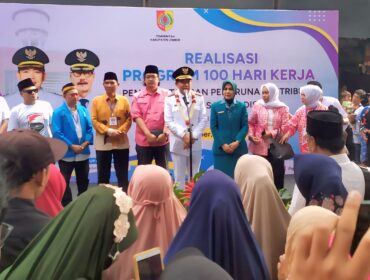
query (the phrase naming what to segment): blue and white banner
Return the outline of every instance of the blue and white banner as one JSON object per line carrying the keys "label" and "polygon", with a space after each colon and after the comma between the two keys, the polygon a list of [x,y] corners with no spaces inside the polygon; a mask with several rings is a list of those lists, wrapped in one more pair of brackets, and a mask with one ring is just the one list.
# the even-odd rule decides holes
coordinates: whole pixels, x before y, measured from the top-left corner
{"label": "blue and white banner", "polygon": [[[181,66],[188,65],[196,71],[192,87],[204,95],[208,110],[212,102],[222,98],[221,85],[224,79],[234,79],[239,87],[237,98],[244,101],[249,111],[255,101],[261,98],[260,91],[261,83],[272,82],[277,84],[281,91],[281,100],[288,104],[292,115],[300,105],[299,88],[310,80],[317,80],[323,83],[324,95],[337,96],[338,86],[338,11],[297,11],[206,9],[173,9],[50,5],[0,4],[0,91],[11,107],[21,102],[16,86],[18,78],[16,65],[12,64],[12,56],[20,48],[27,45],[37,46],[49,56],[50,61],[46,66],[46,75],[42,85],[44,92],[44,99],[51,102],[54,108],[62,104],[63,100],[60,94],[62,85],[70,81],[69,68],[64,62],[66,55],[71,51],[78,48],[86,48],[97,54],[101,64],[96,68],[88,98],[103,94],[104,90],[102,85],[104,73],[108,71],[117,72],[120,82],[120,92],[131,100],[134,93],[142,88],[144,67],[148,64],[156,64],[160,69],[161,87],[174,89],[175,85],[171,77],[173,71]],[[201,169],[205,170],[211,167],[213,163],[211,151],[212,138],[208,127],[203,134],[203,157]],[[134,146],[134,136],[135,124],[133,123],[130,133],[130,174],[134,168],[136,158]],[[95,156],[91,156],[92,173],[96,173]],[[290,140],[296,148],[296,137]]]}

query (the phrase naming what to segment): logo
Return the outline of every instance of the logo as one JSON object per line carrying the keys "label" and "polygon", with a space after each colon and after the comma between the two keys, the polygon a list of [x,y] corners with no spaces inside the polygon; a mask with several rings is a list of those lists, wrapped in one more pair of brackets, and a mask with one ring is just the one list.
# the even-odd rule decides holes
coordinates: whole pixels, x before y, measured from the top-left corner
{"label": "logo", "polygon": [[36,49],[25,49],[25,52],[27,59],[31,60],[35,58],[36,54]]}
{"label": "logo", "polygon": [[171,29],[172,29],[174,22],[174,15],[173,11],[169,10],[157,10],[157,24],[158,28],[165,32],[170,30]]}
{"label": "logo", "polygon": [[80,63],[81,62],[85,61],[87,56],[87,52],[78,52],[77,50],[76,55],[77,59]]}
{"label": "logo", "polygon": [[27,116],[29,127],[30,129],[35,131],[39,133],[43,131],[45,126],[44,125],[44,117],[42,113],[35,113]]}
{"label": "logo", "polygon": [[183,67],[182,69],[182,73],[185,75],[187,75],[189,70],[187,67]]}

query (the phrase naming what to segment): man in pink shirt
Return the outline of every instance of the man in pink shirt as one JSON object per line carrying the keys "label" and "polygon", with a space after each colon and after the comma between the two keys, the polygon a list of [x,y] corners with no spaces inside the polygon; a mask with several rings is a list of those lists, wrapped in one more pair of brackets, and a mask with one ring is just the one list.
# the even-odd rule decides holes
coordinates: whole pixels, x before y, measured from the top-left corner
{"label": "man in pink shirt", "polygon": [[151,164],[152,160],[155,160],[156,164],[166,169],[167,167],[166,150],[166,146],[168,143],[168,135],[165,130],[164,121],[164,101],[170,90],[159,88],[160,81],[158,67],[154,65],[147,65],[144,72],[144,84],[145,88],[135,94],[132,101],[131,112],[132,119],[136,122],[136,128],[135,137],[137,156],[139,165],[144,164]]}

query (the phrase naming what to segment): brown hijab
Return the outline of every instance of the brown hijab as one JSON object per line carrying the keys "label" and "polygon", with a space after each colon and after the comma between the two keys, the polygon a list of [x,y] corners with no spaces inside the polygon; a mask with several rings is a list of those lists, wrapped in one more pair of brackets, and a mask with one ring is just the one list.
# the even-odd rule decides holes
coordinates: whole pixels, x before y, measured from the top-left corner
{"label": "brown hijab", "polygon": [[258,242],[261,247],[272,279],[277,279],[277,265],[279,257],[284,251],[287,229],[290,220],[290,216],[284,206],[281,200],[274,184],[272,168],[269,162],[262,157],[254,155],[244,155],[238,161],[235,170],[235,180],[241,190],[242,200],[246,215]]}

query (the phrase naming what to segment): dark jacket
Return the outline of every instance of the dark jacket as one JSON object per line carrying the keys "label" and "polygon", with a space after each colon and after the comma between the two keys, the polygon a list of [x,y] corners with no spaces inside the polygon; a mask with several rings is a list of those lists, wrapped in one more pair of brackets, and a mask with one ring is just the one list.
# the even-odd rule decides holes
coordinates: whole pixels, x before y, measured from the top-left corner
{"label": "dark jacket", "polygon": [[14,226],[13,230],[5,242],[1,252],[0,267],[0,271],[2,271],[13,263],[19,255],[32,240],[50,220],[51,218],[42,212],[35,208],[33,200],[18,198],[13,198],[8,202],[8,206],[4,221],[4,222]]}

